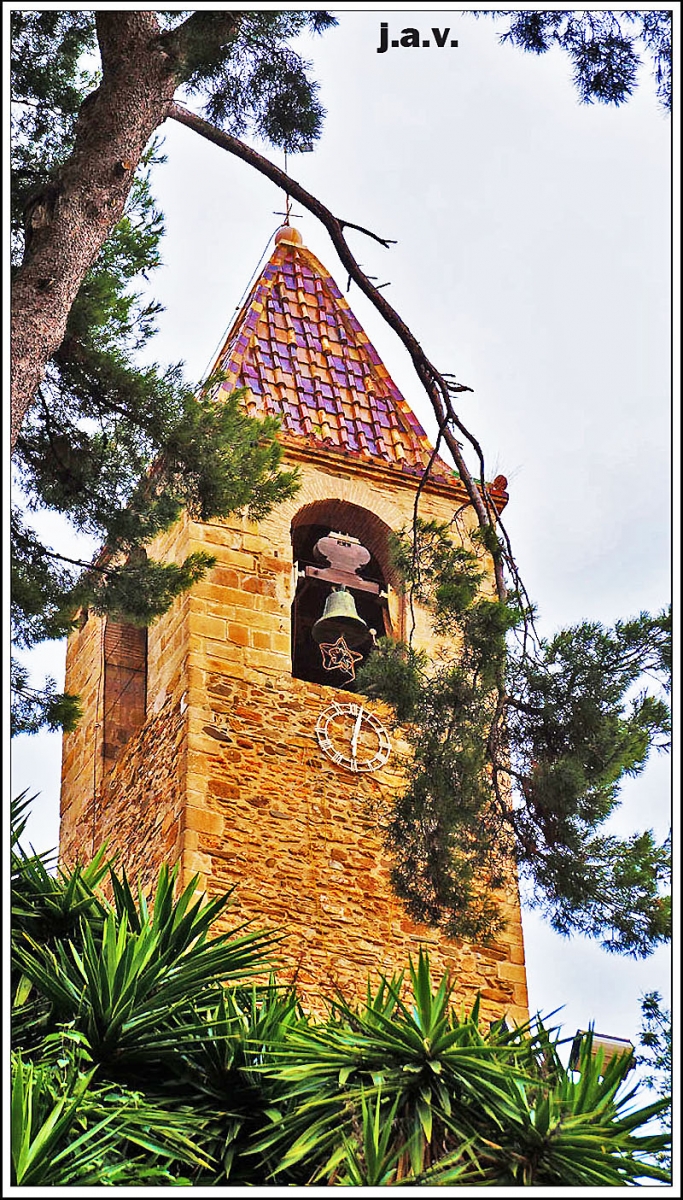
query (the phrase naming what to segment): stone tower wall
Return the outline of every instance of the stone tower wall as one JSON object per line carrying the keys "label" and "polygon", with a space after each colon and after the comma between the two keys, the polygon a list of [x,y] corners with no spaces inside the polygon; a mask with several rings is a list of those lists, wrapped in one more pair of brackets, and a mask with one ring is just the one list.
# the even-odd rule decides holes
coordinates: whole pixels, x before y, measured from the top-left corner
{"label": "stone tower wall", "polygon": [[[481,990],[484,1016],[527,1018],[527,1002],[520,914],[513,871],[506,903],[507,928],[492,947],[471,946],[412,923],[392,893],[382,831],[387,805],[401,784],[401,730],[391,730],[393,753],[383,769],[365,777],[344,770],[322,755],[315,736],[316,717],[332,700],[353,701],[356,695],[291,678],[290,610],[296,585],[292,567],[291,525],[304,506],[334,500],[362,507],[396,531],[412,522],[415,484],[388,472],[359,470],[307,454],[299,493],[257,526],[241,519],[200,525],[186,521],[162,549],[172,557],[203,548],[216,556],[216,567],[150,631],[147,724],[130,742],[102,788],[97,828],[116,835],[128,870],[151,877],[162,858],[181,860],[184,880],[198,872],[201,886],[211,895],[236,886],[236,901],[227,925],[238,916],[287,934],[279,949],[280,979],[295,979],[312,1005],[339,985],[347,995],[364,995],[367,973],[401,971],[422,944],[428,947],[436,973],[448,968],[464,1002]],[[454,496],[425,489],[419,506],[422,517],[452,518]],[[78,776],[65,775],[65,841],[72,848],[82,836],[72,822],[74,788],[86,793]],[[416,642],[436,654],[426,614],[417,611]],[[396,631],[404,620],[396,595],[389,606]],[[390,714],[379,705],[370,705],[389,726]],[[79,828],[87,829],[87,802]]]}

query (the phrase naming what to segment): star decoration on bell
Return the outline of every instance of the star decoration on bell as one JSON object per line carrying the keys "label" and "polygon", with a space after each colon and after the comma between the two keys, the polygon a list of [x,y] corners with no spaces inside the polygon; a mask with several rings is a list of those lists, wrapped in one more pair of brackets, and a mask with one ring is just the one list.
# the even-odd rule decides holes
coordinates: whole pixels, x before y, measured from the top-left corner
{"label": "star decoration on bell", "polygon": [[355,663],[363,660],[363,655],[350,649],[342,635],[335,643],[320,643],[319,647],[321,652],[323,668],[328,671],[337,669],[347,674],[350,679],[355,679]]}

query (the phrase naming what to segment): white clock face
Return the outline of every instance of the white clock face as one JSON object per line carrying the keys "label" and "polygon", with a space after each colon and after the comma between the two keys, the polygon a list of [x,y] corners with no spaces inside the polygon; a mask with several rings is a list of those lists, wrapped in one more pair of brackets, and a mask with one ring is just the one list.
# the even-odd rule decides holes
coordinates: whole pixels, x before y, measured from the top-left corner
{"label": "white clock face", "polygon": [[360,704],[351,703],[343,704],[334,703],[322,712],[316,724],[316,735],[321,749],[336,764],[355,773],[374,771],[386,764],[390,751],[390,741],[387,733],[379,719]]}

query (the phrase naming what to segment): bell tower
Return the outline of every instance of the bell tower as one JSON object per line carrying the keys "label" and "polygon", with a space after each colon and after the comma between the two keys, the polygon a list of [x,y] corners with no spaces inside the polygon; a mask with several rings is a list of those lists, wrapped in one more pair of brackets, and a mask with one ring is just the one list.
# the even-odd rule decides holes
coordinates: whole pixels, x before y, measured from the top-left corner
{"label": "bell tower", "polygon": [[[131,877],[150,886],[162,861],[180,862],[184,881],[196,874],[210,895],[233,888],[240,917],[281,931],[279,979],[294,979],[312,1007],[338,986],[350,997],[363,995],[367,976],[401,970],[423,945],[437,974],[448,970],[464,1003],[480,992],[485,1017],[528,1017],[522,933],[516,878],[511,864],[504,904],[507,927],[492,946],[471,945],[411,921],[392,891],[382,822],[402,782],[407,745],[388,708],[359,694],[354,673],[378,636],[406,637],[406,608],[389,554],[388,535],[411,524],[417,488],[433,452],[427,437],[332,279],[295,230],[286,225],[276,233],[274,250],[228,336],[214,366],[226,374],[216,399],[243,387],[249,415],[277,414],[285,463],[300,468],[300,491],[257,524],[240,517],[200,524],[185,515],[150,548],[154,557],[172,562],[200,549],[215,555],[217,565],[146,632],[89,615],[68,640],[66,687],[82,696],[84,716],[77,730],[64,736],[60,852],[64,862],[87,856],[107,839]],[[469,500],[454,470],[436,457],[420,497],[420,515],[444,521]],[[435,650],[427,612],[414,612],[416,644]],[[499,512],[507,501],[502,476],[491,491]]]}

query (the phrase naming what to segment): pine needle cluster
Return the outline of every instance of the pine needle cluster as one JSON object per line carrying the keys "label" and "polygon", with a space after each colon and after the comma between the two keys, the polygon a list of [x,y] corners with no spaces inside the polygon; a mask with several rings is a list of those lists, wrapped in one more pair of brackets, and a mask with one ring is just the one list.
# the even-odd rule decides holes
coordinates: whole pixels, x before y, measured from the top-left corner
{"label": "pine needle cluster", "polygon": [[434,632],[442,637],[442,651],[430,661],[410,646],[384,640],[359,673],[359,688],[394,705],[398,721],[406,722],[412,757],[407,788],[398,796],[388,831],[395,887],[416,919],[444,927],[451,935],[478,940],[494,937],[504,921],[505,888],[521,873],[529,900],[541,907],[557,931],[597,937],[607,949],[644,957],[670,936],[670,899],[663,893],[670,871],[670,842],[658,844],[651,829],[624,839],[602,829],[618,806],[623,778],[640,774],[653,750],[667,749],[671,721],[666,695],[670,680],[671,613],[646,614],[608,629],[588,621],[543,640],[534,635],[533,615],[512,591],[504,602],[493,599],[482,589],[484,566],[480,538],[468,548],[454,542],[449,526],[417,521],[416,528],[398,539],[393,550],[410,605],[420,602],[431,610]]}

